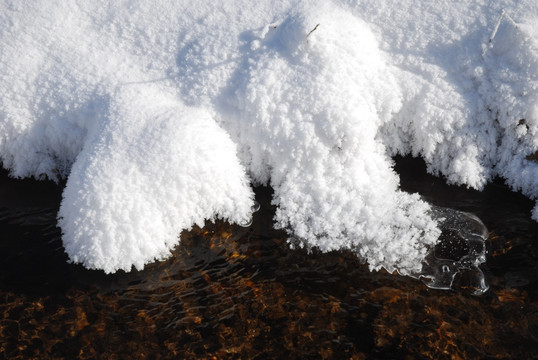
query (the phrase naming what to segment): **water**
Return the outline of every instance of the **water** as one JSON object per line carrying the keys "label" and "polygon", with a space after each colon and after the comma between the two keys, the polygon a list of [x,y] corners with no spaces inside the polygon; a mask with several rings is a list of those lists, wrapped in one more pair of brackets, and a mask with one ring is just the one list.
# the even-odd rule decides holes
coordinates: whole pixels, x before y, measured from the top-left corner
{"label": "water", "polygon": [[[257,197],[261,207],[248,228],[218,222],[182,235],[182,241],[169,260],[149,266],[142,272],[120,273],[109,276],[66,263],[55,218],[61,196],[61,186],[30,181],[14,181],[0,175],[0,358],[76,358],[89,359],[162,358],[273,359],[380,358],[532,358],[538,349],[538,226],[529,216],[532,203],[520,195],[510,192],[500,181],[490,185],[482,193],[463,188],[447,186],[442,180],[426,175],[423,162],[410,158],[396,160],[404,190],[421,193],[426,200],[437,206],[475,214],[488,228],[486,262],[481,268],[490,289],[480,296],[473,296],[473,269],[463,269],[452,276],[452,290],[429,289],[419,280],[381,272],[372,273],[350,252],[308,253],[300,249],[290,250],[284,234],[271,228],[272,209],[269,188],[258,188]],[[432,254],[438,259],[459,261],[473,251],[472,244],[461,241],[447,230],[449,246],[437,246]]]}

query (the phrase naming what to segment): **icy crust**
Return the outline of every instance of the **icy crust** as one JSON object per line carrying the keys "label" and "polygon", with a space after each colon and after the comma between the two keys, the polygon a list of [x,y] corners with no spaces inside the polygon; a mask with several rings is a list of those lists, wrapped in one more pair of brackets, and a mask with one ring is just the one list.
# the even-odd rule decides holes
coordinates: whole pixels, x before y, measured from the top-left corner
{"label": "icy crust", "polygon": [[[441,231],[429,205],[416,196],[399,191],[398,177],[392,169],[391,154],[411,154],[425,158],[429,172],[445,176],[447,181],[480,189],[497,174],[531,198],[538,198],[537,164],[531,159],[538,149],[538,103],[537,4],[533,1],[468,2],[456,5],[407,0],[394,4],[375,1],[281,1],[197,2],[196,7],[187,1],[149,3],[144,1],[75,3],[58,1],[0,2],[0,160],[14,177],[68,178],[59,217],[65,248],[72,261],[109,272],[143,267],[148,262],[166,257],[178,240],[179,231],[218,217],[245,224],[252,213],[252,184],[269,183],[275,188],[276,226],[286,229],[305,246],[329,250],[351,247],[374,268],[414,275],[420,272]],[[505,17],[497,21],[503,7],[515,22]]]}

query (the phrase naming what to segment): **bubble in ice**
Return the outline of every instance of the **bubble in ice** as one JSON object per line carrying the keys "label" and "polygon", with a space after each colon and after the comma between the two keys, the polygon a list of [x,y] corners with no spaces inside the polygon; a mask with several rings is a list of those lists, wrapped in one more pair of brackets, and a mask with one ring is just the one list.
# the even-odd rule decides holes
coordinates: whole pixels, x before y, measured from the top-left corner
{"label": "bubble in ice", "polygon": [[242,227],[250,227],[251,224],[252,226],[252,219],[244,219],[240,221],[236,224]]}
{"label": "bubble in ice", "polygon": [[489,287],[486,282],[484,275],[479,266],[485,262],[486,256],[485,242],[488,237],[487,229],[480,219],[473,214],[443,207],[432,206],[431,213],[432,218],[437,221],[442,232],[437,244],[429,251],[423,262],[421,272],[411,276],[421,279],[428,287],[436,289],[451,289],[457,274],[463,283],[459,287],[464,288],[474,295],[480,295],[487,291]]}
{"label": "bubble in ice", "polygon": [[259,211],[261,206],[260,206],[259,202],[255,201],[254,202],[254,203],[252,207],[251,208],[252,212],[254,213],[258,211]]}
{"label": "bubble in ice", "polygon": [[[246,218],[239,222],[238,225],[242,227],[249,227],[252,225],[253,221],[252,217],[248,218]],[[253,213],[257,212],[260,208],[260,204],[256,201],[254,201],[254,203],[252,207],[251,208],[252,213]]]}

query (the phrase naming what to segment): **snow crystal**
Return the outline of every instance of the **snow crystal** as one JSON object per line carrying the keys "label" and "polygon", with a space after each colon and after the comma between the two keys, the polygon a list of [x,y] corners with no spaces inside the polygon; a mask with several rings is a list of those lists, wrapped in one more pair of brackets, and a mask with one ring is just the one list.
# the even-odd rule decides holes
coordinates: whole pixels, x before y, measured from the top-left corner
{"label": "snow crystal", "polygon": [[[182,230],[216,217],[246,224],[253,210],[252,184],[269,184],[276,190],[273,201],[277,208],[275,226],[283,228],[308,248],[317,247],[324,251],[350,247],[373,268],[417,275],[441,232],[430,206],[416,195],[399,191],[399,180],[392,168],[392,154],[410,154],[424,158],[431,173],[444,176],[448,182],[480,189],[495,176],[502,176],[510,186],[538,200],[538,164],[531,160],[538,150],[538,6],[532,0],[488,2],[484,0],[460,4],[431,4],[416,0],[399,1],[397,5],[370,0],[225,2],[133,1],[126,3],[103,1],[80,3],[56,1],[10,2],[0,1],[0,160],[13,177],[68,178],[59,215],[65,249],[72,261],[108,272],[130,269],[167,256]],[[538,205],[532,213],[538,221]]]}
{"label": "snow crystal", "polygon": [[[439,235],[435,225],[424,212],[429,208],[415,196],[398,191],[398,181],[384,147],[375,140],[378,126],[387,121],[401,104],[394,79],[379,50],[374,36],[365,23],[342,10],[319,6],[312,9],[297,9],[275,28],[263,33],[258,50],[249,54],[248,66],[239,70],[232,106],[237,111],[227,114],[237,128],[232,130],[242,147],[243,161],[250,170],[255,181],[269,182],[276,192],[274,202],[278,207],[275,221],[279,227],[290,229],[291,233],[310,246],[314,245],[325,251],[343,248],[356,248],[375,270],[382,266],[388,269],[412,269],[420,264],[424,254],[420,244],[433,243]],[[404,259],[395,254],[408,254]]]}
{"label": "snow crystal", "polygon": [[212,219],[217,215],[235,222],[243,222],[251,217],[253,197],[245,171],[237,159],[235,147],[224,131],[218,127],[207,111],[187,108],[167,92],[153,85],[128,85],[114,96],[105,122],[89,136],[70,173],[59,214],[65,248],[74,262],[81,262],[90,268],[103,269],[107,272],[123,269],[129,270],[133,264],[138,269],[155,258],[165,258],[176,243],[181,229],[188,229],[194,224],[203,226],[205,219]]}

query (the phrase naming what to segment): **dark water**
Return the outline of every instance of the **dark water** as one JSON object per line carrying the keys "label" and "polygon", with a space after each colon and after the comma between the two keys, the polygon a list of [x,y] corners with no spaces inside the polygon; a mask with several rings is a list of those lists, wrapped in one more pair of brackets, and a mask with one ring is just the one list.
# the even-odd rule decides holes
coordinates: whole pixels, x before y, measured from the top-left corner
{"label": "dark water", "polygon": [[269,205],[271,193],[267,188],[257,188],[257,197],[262,206],[249,229],[220,222],[183,234],[181,243],[168,261],[150,265],[144,271],[109,275],[67,264],[55,218],[61,197],[61,187],[49,183],[8,179],[4,172],[0,177],[0,358],[165,359],[446,359],[523,359],[536,357],[538,347],[538,225],[530,219],[531,202],[497,181],[481,192],[445,185],[442,180],[428,175],[421,160],[400,157],[395,164],[405,191],[418,192],[433,204],[471,212],[479,216],[489,229],[487,262],[482,267],[491,289],[480,297],[470,295],[465,286],[464,273],[456,281],[455,291],[429,290],[420,281],[383,272],[371,273],[351,252],[307,253],[301,250],[290,250],[285,242],[285,235],[270,228],[274,209]]}

